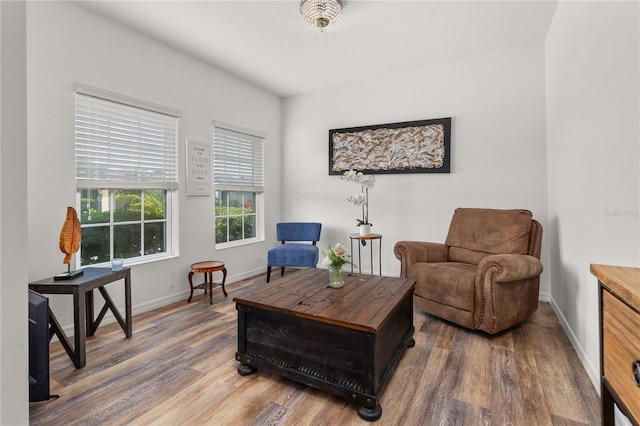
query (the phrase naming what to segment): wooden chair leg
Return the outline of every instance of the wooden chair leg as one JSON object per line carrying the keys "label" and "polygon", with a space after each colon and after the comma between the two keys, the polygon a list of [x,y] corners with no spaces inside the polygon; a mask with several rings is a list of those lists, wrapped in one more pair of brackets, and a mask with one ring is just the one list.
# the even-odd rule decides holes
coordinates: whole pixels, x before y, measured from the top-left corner
{"label": "wooden chair leg", "polygon": [[268,266],[267,269],[267,274],[266,281],[268,284],[270,280],[271,270],[271,266]]}
{"label": "wooden chair leg", "polygon": [[190,285],[190,295],[187,302],[190,303],[193,296],[193,291],[194,289],[192,281],[192,278],[195,272],[191,271],[188,276],[188,280]]}
{"label": "wooden chair leg", "polygon": [[226,297],[228,296],[227,292],[225,288],[225,285],[227,273],[227,269],[225,268],[222,269],[223,277],[222,282],[221,284],[224,295]]}
{"label": "wooden chair leg", "polygon": [[281,276],[283,276],[285,271],[285,267],[283,265],[281,268]]}
{"label": "wooden chair leg", "polygon": [[[210,272],[207,274],[205,272],[205,282],[208,282],[208,286],[209,294],[209,300],[210,306],[212,303],[212,293],[213,279],[213,274],[214,273]],[[208,281],[207,280],[207,276],[208,274]],[[206,295],[206,290],[205,293]]]}

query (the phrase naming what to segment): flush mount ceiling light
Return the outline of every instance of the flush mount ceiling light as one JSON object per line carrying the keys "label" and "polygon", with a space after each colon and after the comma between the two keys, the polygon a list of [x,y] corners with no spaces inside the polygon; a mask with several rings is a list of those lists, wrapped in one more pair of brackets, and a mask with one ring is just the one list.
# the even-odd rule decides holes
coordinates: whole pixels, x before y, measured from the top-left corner
{"label": "flush mount ceiling light", "polygon": [[322,31],[326,28],[333,26],[337,20],[342,10],[342,0],[302,0],[300,3],[300,13],[308,24],[313,27]]}

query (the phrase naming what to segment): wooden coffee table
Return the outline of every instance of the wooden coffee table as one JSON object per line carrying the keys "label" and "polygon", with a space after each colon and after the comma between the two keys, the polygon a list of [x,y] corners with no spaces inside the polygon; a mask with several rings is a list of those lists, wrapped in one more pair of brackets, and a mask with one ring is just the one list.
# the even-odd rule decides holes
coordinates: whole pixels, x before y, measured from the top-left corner
{"label": "wooden coffee table", "polygon": [[236,358],[240,363],[237,371],[242,375],[252,374],[259,368],[339,396],[355,403],[359,416],[368,421],[377,420],[383,414],[378,400],[406,347],[413,347],[413,302],[414,280],[359,274],[346,274],[344,287],[335,289],[328,286],[328,273],[325,269],[309,268],[267,284],[234,299],[238,313],[238,347]]}

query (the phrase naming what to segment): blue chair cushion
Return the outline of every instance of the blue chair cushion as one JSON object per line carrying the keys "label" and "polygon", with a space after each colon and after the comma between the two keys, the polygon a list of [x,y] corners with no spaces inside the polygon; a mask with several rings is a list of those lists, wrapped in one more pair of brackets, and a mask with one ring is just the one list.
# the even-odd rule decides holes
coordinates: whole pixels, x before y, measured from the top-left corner
{"label": "blue chair cushion", "polygon": [[267,266],[280,266],[311,267],[315,267],[319,258],[319,251],[317,246],[309,244],[282,244],[269,250],[267,254]]}

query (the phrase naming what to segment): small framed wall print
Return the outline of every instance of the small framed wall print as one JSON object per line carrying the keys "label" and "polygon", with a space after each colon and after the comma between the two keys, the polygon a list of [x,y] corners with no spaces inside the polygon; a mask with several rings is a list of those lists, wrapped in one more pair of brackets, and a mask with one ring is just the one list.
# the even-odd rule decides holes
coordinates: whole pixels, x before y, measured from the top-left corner
{"label": "small framed wall print", "polygon": [[212,184],[212,170],[211,143],[186,140],[186,160],[187,182],[187,196],[210,196]]}

